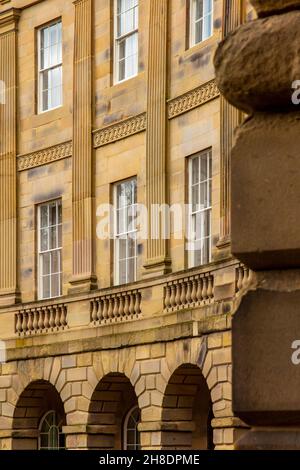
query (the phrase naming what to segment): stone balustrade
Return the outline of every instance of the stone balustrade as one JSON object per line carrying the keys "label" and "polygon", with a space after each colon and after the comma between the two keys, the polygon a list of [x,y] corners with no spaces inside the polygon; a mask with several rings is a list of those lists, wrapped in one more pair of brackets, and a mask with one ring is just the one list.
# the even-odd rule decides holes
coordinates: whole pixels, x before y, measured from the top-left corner
{"label": "stone balustrade", "polygon": [[[200,308],[221,302],[246,290],[252,278],[252,271],[242,264],[234,260],[229,261],[192,269],[187,271],[171,274],[157,278],[155,282],[145,279],[130,285],[107,288],[93,292],[87,297],[82,295],[70,297],[66,297],[59,303],[50,304],[50,301],[41,301],[21,305],[17,310],[10,309],[14,315],[14,333],[19,336],[30,337],[67,330],[71,332],[79,326],[87,328],[92,327],[101,327],[107,325],[115,325],[142,319],[152,318],[153,312],[165,314],[187,309]],[[230,288],[225,295],[224,285]]]}
{"label": "stone balustrade", "polygon": [[67,314],[67,306],[63,304],[59,304],[55,305],[45,306],[40,307],[21,309],[15,314],[15,332],[20,336],[27,336],[53,332],[63,330],[68,327]]}
{"label": "stone balustrade", "polygon": [[112,293],[114,294],[100,296],[95,298],[90,301],[91,311],[91,323],[96,326],[111,323],[120,322],[139,319],[141,316],[141,302],[142,298],[141,293],[137,290],[130,291],[119,293]]}
{"label": "stone balustrade", "polygon": [[247,288],[252,278],[252,271],[244,265],[242,264],[236,268],[236,293],[238,293],[243,290]]}
{"label": "stone balustrade", "polygon": [[187,308],[201,306],[214,302],[214,277],[212,273],[207,273],[186,277],[169,282],[164,289],[164,307],[165,311],[173,311]]}

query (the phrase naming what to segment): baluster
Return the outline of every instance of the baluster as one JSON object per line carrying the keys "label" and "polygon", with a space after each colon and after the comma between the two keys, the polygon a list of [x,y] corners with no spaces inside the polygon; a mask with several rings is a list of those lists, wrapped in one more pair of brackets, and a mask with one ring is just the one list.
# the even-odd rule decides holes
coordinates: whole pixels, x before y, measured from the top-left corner
{"label": "baluster", "polygon": [[40,333],[42,332],[44,325],[44,318],[43,320],[44,315],[42,309],[40,308],[37,309],[38,313],[38,329]]}
{"label": "baluster", "polygon": [[103,302],[100,298],[96,300],[97,308],[97,321],[101,324],[103,321],[104,320],[103,313],[104,306]]}
{"label": "baluster", "polygon": [[43,309],[44,313],[44,324],[43,328],[44,327],[46,331],[47,332],[50,327],[50,313],[49,308],[46,307]]}
{"label": "baluster", "polygon": [[34,312],[33,323],[33,329],[36,335],[38,331],[38,312],[35,308]]}
{"label": "baluster", "polygon": [[192,299],[191,295],[192,291],[191,286],[191,281],[189,280],[187,281],[187,285],[186,302],[188,304],[190,304]]}
{"label": "baluster", "polygon": [[201,303],[202,299],[202,296],[203,284],[202,280],[200,276],[198,276],[197,279],[197,294],[196,292],[197,302],[200,303]]}
{"label": "baluster", "polygon": [[17,312],[19,313],[16,316],[16,333],[20,334],[19,335],[19,337],[22,331],[22,316],[21,312]]}
{"label": "baluster", "polygon": [[61,308],[61,320],[60,318],[62,328],[64,329],[67,325],[67,307],[64,305],[62,305]]}
{"label": "baluster", "polygon": [[186,303],[186,283],[184,282],[182,282],[181,287],[181,292],[180,301],[182,306],[184,306]]}
{"label": "baluster", "polygon": [[141,312],[141,301],[140,303],[141,297],[141,295],[138,291],[135,296],[136,297],[135,306],[135,312],[136,318],[138,318]]}
{"label": "baluster", "polygon": [[246,288],[248,285],[249,269],[245,267],[244,266],[243,271],[242,288]]}
{"label": "baluster", "polygon": [[111,322],[113,318],[113,305],[114,299],[113,297],[109,297],[108,314],[108,318],[110,321]]}
{"label": "baluster", "polygon": [[119,313],[119,298],[117,295],[114,299],[114,306],[113,313],[113,317],[115,321],[118,321]]}
{"label": "baluster", "polygon": [[171,306],[171,291],[170,286],[167,285],[165,288],[165,301],[164,305],[166,310],[168,310]]}
{"label": "baluster", "polygon": [[108,318],[108,299],[104,298],[103,299],[103,319],[105,323],[106,323],[106,322]]}
{"label": "baluster", "polygon": [[127,293],[125,296],[125,305],[124,310],[125,318],[128,319],[129,311],[129,297]]}
{"label": "baluster", "polygon": [[182,287],[178,281],[176,285],[176,290],[175,303],[176,307],[180,307],[181,303],[181,293]]}
{"label": "baluster", "polygon": [[243,269],[244,268],[240,267],[238,268],[237,269],[237,292],[239,292],[240,291],[242,287],[243,277]]}
{"label": "baluster", "polygon": [[60,319],[61,315],[61,306],[56,306],[55,309],[56,310],[55,315],[55,325],[57,330],[59,330],[59,329],[61,325]]}
{"label": "baluster", "polygon": [[92,302],[91,306],[92,308],[91,316],[91,320],[94,324],[95,325],[98,319],[97,315],[98,311],[98,303],[96,299],[93,299]]}
{"label": "baluster", "polygon": [[176,287],[173,283],[171,286],[171,297],[170,301],[171,305],[171,308],[174,308],[176,305],[176,300],[175,302],[176,294]]}
{"label": "baluster", "polygon": [[27,314],[24,310],[23,312],[22,327],[22,332],[25,336],[26,335],[27,329]]}
{"label": "baluster", "polygon": [[33,318],[31,310],[26,311],[28,312],[28,321],[27,326],[29,334],[31,334],[33,330]]}
{"label": "baluster", "polygon": [[50,306],[50,318],[49,322],[50,326],[52,332],[55,326],[55,321],[54,310],[53,306]]}
{"label": "baluster", "polygon": [[210,300],[212,299],[213,289],[212,290],[213,282],[213,277],[210,275],[207,280],[208,280],[207,295],[208,299]]}
{"label": "baluster", "polygon": [[191,299],[194,305],[197,301],[197,282],[195,278],[192,281],[192,288]]}
{"label": "baluster", "polygon": [[132,319],[133,319],[135,311],[134,309],[135,307],[135,296],[132,292],[130,295],[130,301],[129,310],[131,318]]}
{"label": "baluster", "polygon": [[121,293],[119,305],[119,316],[122,321],[124,314],[124,297]]}
{"label": "baluster", "polygon": [[203,284],[202,297],[204,302],[206,302],[207,298],[207,287],[208,281],[207,277],[204,277],[203,280]]}

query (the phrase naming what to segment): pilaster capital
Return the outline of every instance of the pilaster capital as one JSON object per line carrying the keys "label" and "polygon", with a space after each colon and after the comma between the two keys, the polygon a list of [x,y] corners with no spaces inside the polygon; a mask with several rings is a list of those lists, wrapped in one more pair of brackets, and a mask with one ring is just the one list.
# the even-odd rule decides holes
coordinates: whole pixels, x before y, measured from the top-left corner
{"label": "pilaster capital", "polygon": [[6,33],[14,31],[16,31],[18,26],[19,19],[21,15],[21,10],[13,8],[10,9],[5,11],[1,13],[0,14],[0,35]]}

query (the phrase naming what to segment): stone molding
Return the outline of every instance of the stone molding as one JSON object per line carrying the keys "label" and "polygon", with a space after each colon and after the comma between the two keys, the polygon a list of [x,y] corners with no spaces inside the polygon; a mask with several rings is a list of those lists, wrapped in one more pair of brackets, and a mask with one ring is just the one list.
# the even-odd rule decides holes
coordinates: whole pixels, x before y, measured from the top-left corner
{"label": "stone molding", "polygon": [[188,92],[182,95],[168,101],[168,118],[172,119],[180,115],[204,104],[210,101],[219,97],[220,95],[219,91],[217,87],[215,79],[213,79]]}
{"label": "stone molding", "polygon": [[44,165],[72,156],[72,141],[68,141],[54,146],[24,155],[19,155],[17,159],[17,167],[18,171],[22,171],[30,169],[36,167]]}
{"label": "stone molding", "polygon": [[98,129],[93,132],[93,138],[94,148],[98,148],[111,143],[122,139],[146,130],[146,121],[147,123],[146,113],[142,113],[138,115],[124,120],[112,125]]}

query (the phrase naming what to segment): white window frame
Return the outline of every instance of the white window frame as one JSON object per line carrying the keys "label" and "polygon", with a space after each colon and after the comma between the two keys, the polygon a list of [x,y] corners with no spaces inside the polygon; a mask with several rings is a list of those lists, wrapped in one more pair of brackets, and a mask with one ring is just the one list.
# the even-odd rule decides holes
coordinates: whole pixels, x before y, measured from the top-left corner
{"label": "white window frame", "polygon": [[[189,0],[189,13],[190,11],[189,20],[189,39],[190,47],[192,47],[206,40],[213,35],[213,26],[214,6],[214,1],[212,0],[212,8],[210,13],[206,15],[203,15],[200,19],[196,20],[196,2],[199,0]],[[196,42],[196,25],[197,23],[202,21],[202,23],[204,22],[204,18],[205,18],[210,15],[209,14],[211,15],[211,34],[206,37],[204,37],[203,32],[203,27],[202,30],[202,37],[200,41]],[[208,0],[203,0],[203,3],[207,1]]]}
{"label": "white window frame", "polygon": [[[57,412],[54,410],[50,410],[44,414],[40,421],[39,428],[38,449],[41,450],[61,450],[66,448],[64,447],[60,447],[60,436],[64,434],[62,431],[62,426],[63,422],[62,420],[56,424],[50,427],[47,433],[42,431],[43,426],[45,422],[50,415],[54,415],[56,420],[57,418]],[[41,443],[41,439],[42,435],[47,434],[49,440],[49,434],[52,427],[56,428],[56,431],[58,435],[58,447],[53,448],[51,447],[42,447]]]}
{"label": "white window frame", "polygon": [[[58,224],[58,209],[60,204],[62,210],[62,200],[60,199],[59,199],[45,203],[39,204],[37,208],[37,227],[38,231],[37,235],[38,253],[38,300],[45,300],[53,298],[57,298],[62,296],[62,273],[63,275],[62,266],[62,233],[61,236],[61,245],[53,249],[49,248],[50,227],[56,227],[56,238],[58,243],[58,227],[61,226],[62,228],[62,220]],[[51,273],[51,260],[49,269],[50,273],[45,275],[43,273],[43,255],[54,252],[60,252],[59,256],[60,264],[59,268],[59,272],[55,273]],[[59,275],[59,296],[53,296],[51,290],[51,275],[55,275]],[[41,250],[41,233],[42,229],[48,229],[48,250]],[[49,208],[51,204],[56,204],[56,225],[49,225]],[[41,227],[41,208],[47,206],[48,206],[48,223],[47,227]],[[50,296],[48,297],[44,296],[43,287],[43,277],[50,275]]]}
{"label": "white window frame", "polygon": [[[191,268],[208,264],[212,261],[212,149],[207,149],[209,150],[202,151],[188,158],[188,181],[189,189],[188,187],[189,206],[188,229],[188,267]],[[197,214],[209,212],[210,218],[209,237],[201,236],[199,240],[195,240],[195,220]],[[201,193],[200,189],[201,185],[200,174],[201,174],[200,163],[202,157],[207,157],[207,166],[208,172],[206,180],[201,181],[206,184],[206,197],[209,202],[207,206],[204,206],[201,201]],[[201,252],[201,259],[200,264],[196,262],[196,253],[200,251],[194,247],[194,243],[198,243],[208,238],[209,238],[209,254],[208,259],[203,258],[205,253],[202,245]],[[197,210],[193,210],[192,187],[198,185],[199,203]],[[193,184],[193,162],[195,159],[199,159],[199,174],[198,183]],[[203,232],[203,227],[201,227],[201,235]]]}
{"label": "white window frame", "polygon": [[[63,42],[62,35],[63,33],[62,28],[62,19],[60,18],[48,24],[38,28],[37,33],[37,56],[38,68],[37,73],[38,75],[37,80],[38,88],[37,92],[38,110],[38,114],[42,114],[59,108],[63,106],[63,46],[62,48]],[[57,62],[56,64],[42,69],[41,64],[41,40],[42,32],[46,29],[58,24],[61,24],[61,62]],[[61,101],[59,105],[43,109],[43,73],[57,68],[61,68],[61,78],[62,76],[61,85]]]}
{"label": "white window frame", "polygon": [[[123,233],[118,233],[118,200],[117,196],[118,186],[122,184],[131,183],[131,185],[134,180],[137,186],[137,178],[133,177],[119,182],[114,184],[114,242],[114,284],[117,285],[126,284],[134,282],[137,280],[137,259],[138,255],[137,250],[137,231],[136,218],[135,221],[135,227],[131,230],[124,231]],[[126,279],[125,283],[120,281],[120,276],[119,263],[120,259],[119,254],[119,240],[125,238],[129,235],[135,235],[135,250],[134,279],[128,279],[128,266],[126,263]],[[126,207],[133,207],[137,205],[137,201],[136,199],[132,206],[123,206]],[[131,259],[126,256],[125,260]]]}
{"label": "white window frame", "polygon": [[[131,408],[126,415],[124,422],[123,429],[123,446],[124,450],[139,450],[141,449],[140,438],[139,440],[135,439],[134,447],[137,447],[134,449],[128,449],[128,438],[127,440],[128,426],[129,420],[134,412],[138,409],[140,413],[139,407],[136,405]],[[129,430],[134,430],[137,435],[140,436],[139,431],[136,429],[131,429]]]}
{"label": "white window frame", "polygon": [[[114,84],[122,83],[138,75],[139,61],[139,0],[137,0],[137,7],[138,15],[137,28],[121,36],[118,36],[118,0],[114,0],[114,65],[113,78]],[[120,62],[119,55],[119,44],[125,39],[136,34],[137,48],[137,56],[136,73],[127,77],[120,79],[120,71],[119,66]]]}

